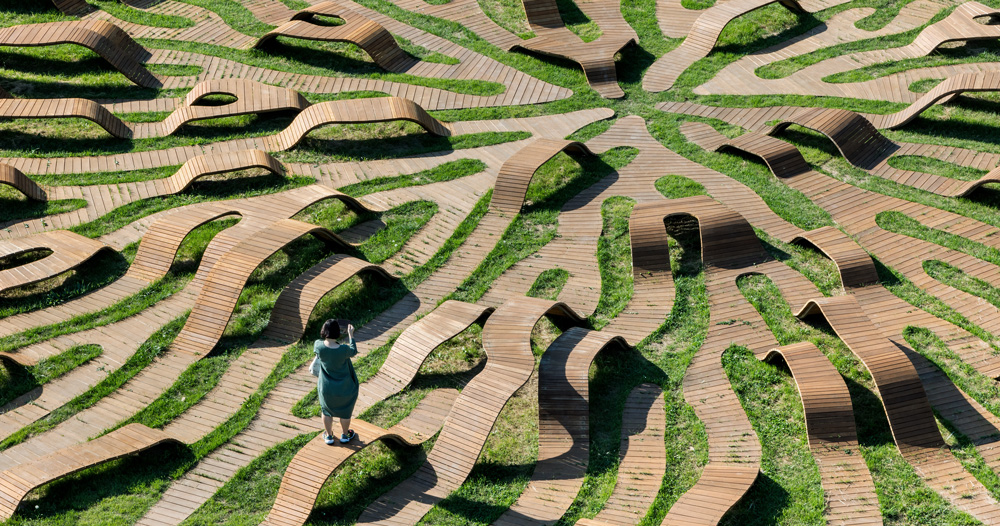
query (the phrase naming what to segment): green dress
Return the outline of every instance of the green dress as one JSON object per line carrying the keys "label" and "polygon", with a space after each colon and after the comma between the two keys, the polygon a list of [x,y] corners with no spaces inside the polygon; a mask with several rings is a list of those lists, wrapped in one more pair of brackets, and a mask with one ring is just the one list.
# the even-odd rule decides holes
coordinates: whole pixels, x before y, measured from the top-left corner
{"label": "green dress", "polygon": [[342,344],[332,348],[325,345],[324,340],[317,340],[314,345],[314,351],[321,365],[321,371],[318,377],[318,396],[321,406],[323,415],[340,418],[351,418],[358,395],[359,389],[359,383],[350,358],[356,355],[358,351],[355,343],[352,338],[346,346]]}

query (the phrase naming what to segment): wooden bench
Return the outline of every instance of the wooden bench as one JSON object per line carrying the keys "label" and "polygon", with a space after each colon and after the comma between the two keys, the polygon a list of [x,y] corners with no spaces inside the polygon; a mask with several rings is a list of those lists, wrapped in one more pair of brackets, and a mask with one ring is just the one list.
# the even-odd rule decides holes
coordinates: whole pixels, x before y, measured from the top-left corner
{"label": "wooden bench", "polygon": [[536,172],[541,166],[561,152],[573,153],[581,155],[594,155],[587,146],[582,143],[574,141],[543,138],[539,138],[530,143],[516,154],[503,163],[498,174],[490,204],[491,209],[513,215],[520,213],[531,180]]}
{"label": "wooden bench", "polygon": [[47,201],[47,193],[43,188],[19,170],[6,164],[0,163],[0,184],[9,186],[21,193],[29,199],[37,201]]}
{"label": "wooden bench", "polygon": [[6,291],[46,280],[70,271],[82,265],[103,250],[112,250],[108,245],[66,230],[56,230],[0,242],[0,260],[38,251],[50,251],[48,255],[30,262],[0,271],[0,292]]}
{"label": "wooden bench", "polygon": [[130,424],[92,441],[83,443],[60,450],[0,473],[0,521],[11,518],[24,497],[34,489],[70,474],[163,444],[176,441],[164,432],[152,429],[140,424]]}
{"label": "wooden bench", "polygon": [[162,81],[146,69],[143,63],[152,55],[119,28],[110,22],[95,19],[89,20],[54,22],[14,26],[0,29],[0,46],[24,47],[75,44],[88,48],[99,55],[131,81],[140,86],[150,88],[159,88],[163,86]]}

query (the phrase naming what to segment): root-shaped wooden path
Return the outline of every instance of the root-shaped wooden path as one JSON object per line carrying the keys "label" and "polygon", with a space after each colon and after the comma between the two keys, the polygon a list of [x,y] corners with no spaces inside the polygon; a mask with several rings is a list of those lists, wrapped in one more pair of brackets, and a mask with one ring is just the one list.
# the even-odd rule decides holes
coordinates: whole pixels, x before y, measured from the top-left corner
{"label": "root-shaped wooden path", "polygon": [[41,457],[34,461],[0,473],[0,520],[7,520],[13,515],[21,501],[34,489],[52,481],[93,466],[131,454],[137,453],[160,444],[177,441],[166,434],[139,424],[130,424],[95,440],[81,444]]}
{"label": "root-shaped wooden path", "polygon": [[0,292],[28,285],[61,275],[82,265],[99,253],[110,248],[103,243],[65,230],[57,230],[0,242],[0,261],[21,257],[32,257],[28,255],[45,251],[44,256],[26,263],[14,266],[6,265],[4,270],[0,270]]}

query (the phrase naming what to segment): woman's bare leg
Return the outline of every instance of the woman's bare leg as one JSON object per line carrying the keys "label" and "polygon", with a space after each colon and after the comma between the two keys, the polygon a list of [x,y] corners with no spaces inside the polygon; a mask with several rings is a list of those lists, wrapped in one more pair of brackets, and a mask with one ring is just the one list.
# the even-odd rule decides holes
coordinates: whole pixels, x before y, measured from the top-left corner
{"label": "woman's bare leg", "polygon": [[341,417],[340,422],[344,436],[345,435],[349,434],[351,418],[342,418]]}
{"label": "woman's bare leg", "polygon": [[332,429],[333,417],[329,416],[323,415],[323,422],[327,436],[334,436]]}

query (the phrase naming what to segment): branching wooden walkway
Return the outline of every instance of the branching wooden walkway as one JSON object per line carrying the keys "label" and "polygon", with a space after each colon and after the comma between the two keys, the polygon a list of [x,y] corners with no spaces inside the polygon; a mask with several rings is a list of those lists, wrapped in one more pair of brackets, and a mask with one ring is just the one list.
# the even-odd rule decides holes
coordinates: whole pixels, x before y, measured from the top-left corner
{"label": "branching wooden walkway", "polygon": [[727,0],[703,11],[694,22],[683,43],[678,47],[662,56],[647,70],[643,79],[643,89],[653,92],[665,91],[671,88],[678,77],[690,66],[710,53],[723,30],[732,20],[745,14],[777,2],[793,11],[803,11],[797,0]]}
{"label": "branching wooden walkway", "polygon": [[796,316],[803,318],[813,314],[821,314],[838,335],[869,370],[881,397],[894,439],[903,457],[913,465],[925,482],[957,508],[967,512],[986,524],[1000,524],[1000,507],[981,483],[963,468],[962,464],[949,452],[941,435],[918,374],[907,355],[881,334],[866,316],[854,296],[849,295],[813,300],[798,309]]}
{"label": "branching wooden walkway", "polygon": [[803,405],[810,449],[819,469],[827,508],[825,514],[828,524],[841,525],[881,525],[882,517],[873,480],[859,448],[850,392],[840,374],[823,353],[810,342],[802,342],[769,350],[763,359],[770,362],[785,361],[793,376]]}
{"label": "branching wooden walkway", "polygon": [[324,483],[342,465],[354,455],[379,440],[390,440],[412,447],[422,443],[436,434],[448,415],[459,393],[450,390],[436,390],[427,396],[403,421],[387,430],[360,420],[352,420],[352,427],[359,435],[358,439],[346,445],[327,446],[320,433],[297,453],[285,470],[276,500],[263,524],[269,526],[300,526],[306,522]]}
{"label": "branching wooden walkway", "polygon": [[[487,354],[487,366],[463,390],[443,428],[428,459],[414,475],[376,500],[358,519],[358,524],[416,524],[434,504],[444,498],[467,478],[501,410],[513,394],[528,380],[534,369],[534,358],[530,347],[530,333],[541,316],[547,316],[563,328],[580,324],[583,320],[564,305],[547,300],[532,298],[514,298],[498,309],[487,322],[483,331],[483,344]],[[476,419],[467,419],[465,415],[478,415]]]}

